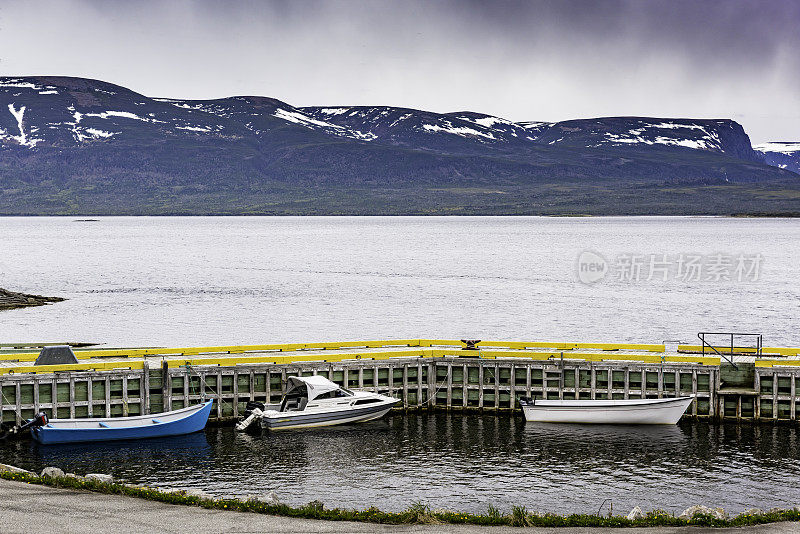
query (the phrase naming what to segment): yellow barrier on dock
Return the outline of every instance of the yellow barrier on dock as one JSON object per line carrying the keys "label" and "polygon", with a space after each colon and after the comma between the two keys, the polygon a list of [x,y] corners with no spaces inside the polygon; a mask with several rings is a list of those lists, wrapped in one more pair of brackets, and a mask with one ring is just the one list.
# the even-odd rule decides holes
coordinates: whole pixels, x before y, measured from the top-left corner
{"label": "yellow barrier on dock", "polygon": [[[800,348],[772,347],[762,347],[762,354],[767,355],[796,356],[800,355]],[[703,353],[703,346],[699,345],[678,345],[678,352],[699,353]],[[754,347],[733,347],[733,354],[755,354],[758,350]],[[719,353],[726,354],[731,354],[731,346],[718,346],[714,345],[714,347]],[[713,349],[706,347],[704,352],[707,354],[714,353]]]}
{"label": "yellow barrier on dock", "polygon": [[781,360],[768,359],[770,360],[762,359],[764,360],[757,360],[755,363],[755,367],[800,367],[800,360],[796,359],[788,360],[783,359]]}
{"label": "yellow barrier on dock", "polygon": [[[288,364],[308,362],[340,362],[364,359],[383,360],[394,358],[416,358],[475,357],[481,359],[516,358],[542,361],[547,360],[580,360],[594,362],[612,362],[617,361],[658,364],[671,363],[693,363],[705,365],[720,365],[719,357],[703,356],[675,356],[648,354],[626,354],[615,352],[538,351],[517,349],[464,351],[460,348],[426,348],[420,347],[401,350],[301,354],[297,352],[311,347],[321,351],[322,344],[291,344],[295,347],[303,346],[290,355],[284,349],[289,345],[257,345],[226,347],[206,347],[163,349],[118,349],[102,351],[78,351],[80,360],[93,359],[98,361],[70,364],[31,366],[16,365],[10,366],[0,366],[0,374],[34,373],[41,374],[59,372],[120,369],[142,369],[145,357],[154,358],[156,364],[161,361],[171,368],[186,366],[229,366],[270,363],[277,364]],[[346,342],[338,345],[369,348],[363,342]],[[374,347],[386,348],[388,342],[368,342]],[[103,361],[110,357],[125,358],[124,360]],[[394,340],[392,346],[403,346]],[[327,350],[335,344],[324,344]],[[249,352],[256,352],[250,356],[245,354]],[[192,356],[187,359],[179,356]],[[157,356],[164,356],[158,361]]]}

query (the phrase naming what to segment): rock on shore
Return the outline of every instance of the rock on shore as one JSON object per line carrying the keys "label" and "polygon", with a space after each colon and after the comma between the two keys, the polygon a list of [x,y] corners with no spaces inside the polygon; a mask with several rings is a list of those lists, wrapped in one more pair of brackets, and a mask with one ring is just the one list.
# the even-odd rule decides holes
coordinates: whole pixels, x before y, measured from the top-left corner
{"label": "rock on shore", "polygon": [[60,302],[67,299],[59,297],[48,297],[42,296],[9,291],[0,287],[0,310],[4,310],[27,307],[40,306],[55,302]]}

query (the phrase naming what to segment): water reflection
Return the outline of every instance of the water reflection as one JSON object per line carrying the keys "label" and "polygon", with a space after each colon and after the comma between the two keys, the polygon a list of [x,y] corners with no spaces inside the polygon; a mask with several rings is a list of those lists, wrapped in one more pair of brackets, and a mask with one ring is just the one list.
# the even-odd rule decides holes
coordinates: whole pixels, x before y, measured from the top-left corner
{"label": "water reflection", "polygon": [[275,491],[286,503],[301,504],[318,499],[330,506],[361,508],[373,505],[393,511],[420,500],[438,508],[484,511],[489,504],[507,510],[513,505],[526,505],[529,509],[554,512],[595,512],[605,499],[610,499],[617,512],[638,505],[645,509],[664,508],[676,512],[698,502],[735,511],[753,507],[792,506],[800,502],[800,490],[794,482],[800,474],[800,455],[795,428],[696,424],[645,427],[533,424],[511,416],[440,414],[390,416],[386,421],[313,430],[275,432],[254,436],[219,427],[181,438],[111,444],[46,447],[19,443],[0,448],[0,461],[37,469],[49,464],[77,472],[107,472],[124,479],[153,485],[198,487],[215,495],[239,495]]}

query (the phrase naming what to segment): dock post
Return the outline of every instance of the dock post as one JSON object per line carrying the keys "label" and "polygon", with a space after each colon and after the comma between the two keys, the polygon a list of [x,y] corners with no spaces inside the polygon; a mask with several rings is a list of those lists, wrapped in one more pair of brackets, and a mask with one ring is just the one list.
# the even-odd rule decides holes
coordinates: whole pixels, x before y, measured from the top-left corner
{"label": "dock post", "polygon": [[[239,396],[238,390],[239,390],[238,380],[239,378],[239,371],[235,367],[233,375],[233,416],[238,418]],[[184,408],[186,405],[184,403]]]}
{"label": "dock post", "polygon": [[71,374],[69,380],[69,404],[70,418],[75,418],[75,380],[74,375]]}
{"label": "dock post", "polygon": [[575,395],[575,399],[580,399],[580,369],[577,365],[573,370],[574,386]]}
{"label": "dock post", "polygon": [[436,367],[434,363],[428,363],[428,407],[434,407],[436,400]]}
{"label": "dock post", "polygon": [[595,401],[596,398],[596,368],[593,362],[590,365],[590,398]]}
{"label": "dock post", "polygon": [[531,365],[529,362],[526,366],[526,384],[525,389],[527,397],[532,398],[532,388]]}
{"label": "dock post", "polygon": [[[52,406],[52,417],[57,418],[59,404],[58,399],[58,384],[55,373],[52,380]],[[0,419],[2,419],[2,410],[0,409]],[[2,406],[2,401],[0,395],[0,407]]]}
{"label": "dock post", "polygon": [[494,374],[494,404],[493,408],[495,412],[499,410],[499,402],[500,372],[500,368],[499,364],[495,359]]}
{"label": "dock post", "polygon": [[773,371],[772,378],[772,419],[777,421],[778,417],[778,376],[776,371]]}
{"label": "dock post", "polygon": [[422,375],[422,365],[421,361],[418,361],[417,366],[417,396],[416,401],[417,407],[422,407],[422,394],[423,390]]}
{"label": "dock post", "polygon": [[21,414],[21,407],[22,403],[21,396],[21,385],[18,380],[15,385],[15,399],[16,403],[15,410],[16,424],[22,424],[23,422]]}
{"label": "dock post", "polygon": [[403,366],[403,389],[402,396],[404,410],[408,408],[408,365],[406,362]]}
{"label": "dock post", "polygon": [[760,419],[761,407],[761,376],[759,372],[759,368],[755,368],[754,385],[754,389],[756,394],[754,400],[754,419],[757,423]]}
{"label": "dock post", "polygon": [[795,421],[796,419],[796,401],[795,397],[796,393],[796,373],[792,373],[790,376],[790,420]]}
{"label": "dock post", "polygon": [[697,396],[697,370],[693,368],[692,373],[692,392],[694,396],[694,400],[692,402],[692,415],[695,419],[697,416],[697,407],[698,403]]}
{"label": "dock post", "polygon": [[516,368],[513,362],[510,368],[510,379],[509,402],[509,408],[513,411],[516,405],[516,389],[515,385],[516,381]]}
{"label": "dock post", "polygon": [[128,380],[129,376],[126,372],[122,379],[122,416],[125,417],[129,416],[128,393]]}
{"label": "dock post", "polygon": [[675,378],[675,397],[679,397],[681,396],[680,391],[680,372],[681,371],[677,370],[674,372]]}
{"label": "dock post", "polygon": [[87,383],[87,416],[90,418],[94,417],[93,406],[93,381],[91,373],[86,381]]}
{"label": "dock post", "polygon": [[33,389],[33,397],[32,402],[34,406],[34,415],[38,414],[40,410],[39,409],[39,380],[36,378],[34,378]]}
{"label": "dock post", "polygon": [[478,397],[478,406],[480,410],[483,410],[484,402],[484,367],[481,363],[478,368],[479,380],[480,387]]}
{"label": "dock post", "polygon": [[106,375],[104,383],[104,391],[105,413],[105,417],[107,418],[111,417],[111,409],[110,386],[110,377]]}
{"label": "dock post", "polygon": [[217,417],[221,420],[224,414],[222,407],[222,374],[219,370],[216,375],[216,389],[217,401],[216,405],[217,409]]}
{"label": "dock post", "polygon": [[630,379],[630,371],[629,367],[625,367],[624,374],[624,399],[629,399]]}
{"label": "dock post", "polygon": [[462,410],[468,409],[469,392],[468,385],[469,379],[468,368],[467,364],[463,364],[462,385]]}
{"label": "dock post", "polygon": [[452,360],[447,365],[447,387],[446,406],[448,411],[451,410],[452,406]]}
{"label": "dock post", "polygon": [[664,388],[663,366],[663,362],[658,370],[658,398],[663,398]]}
{"label": "dock post", "polygon": [[646,369],[642,368],[641,373],[641,396],[642,400],[647,398],[646,391],[646,380],[647,374]]}
{"label": "dock post", "polygon": [[140,398],[143,399],[141,410],[142,415],[150,415],[150,387],[149,362],[146,358],[143,362],[142,374],[140,388]]}
{"label": "dock post", "polygon": [[171,379],[169,375],[169,368],[167,360],[162,360],[162,393],[163,411],[171,411]]}

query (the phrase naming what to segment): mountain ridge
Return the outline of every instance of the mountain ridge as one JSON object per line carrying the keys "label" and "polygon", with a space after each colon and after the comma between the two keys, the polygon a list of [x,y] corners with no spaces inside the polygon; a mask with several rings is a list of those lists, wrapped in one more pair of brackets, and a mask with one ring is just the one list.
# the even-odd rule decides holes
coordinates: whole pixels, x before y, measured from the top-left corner
{"label": "mountain ridge", "polygon": [[[239,96],[208,100],[152,98],[111,83],[80,78],[46,77],[0,77],[0,214],[75,213],[99,214],[236,213],[527,213],[531,214],[592,213],[747,213],[749,202],[758,202],[759,211],[794,211],[793,192],[800,178],[788,170],[766,165],[767,155],[753,149],[743,127],[730,119],[682,119],[635,117],[607,117],[556,122],[517,122],[472,111],[441,113],[388,106],[297,107],[269,96]],[[740,191],[727,201],[701,201],[708,195],[687,196],[684,208],[671,199],[674,188],[710,188],[736,184]],[[775,201],[765,190],[785,191]],[[625,189],[639,192],[627,202]],[[451,198],[443,199],[440,191],[448,191]]]}

